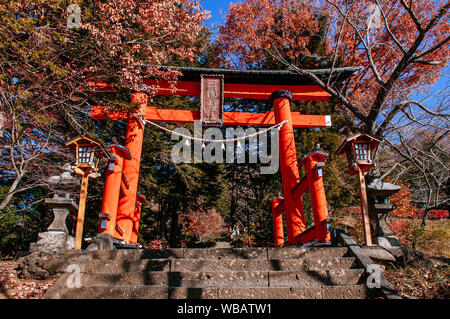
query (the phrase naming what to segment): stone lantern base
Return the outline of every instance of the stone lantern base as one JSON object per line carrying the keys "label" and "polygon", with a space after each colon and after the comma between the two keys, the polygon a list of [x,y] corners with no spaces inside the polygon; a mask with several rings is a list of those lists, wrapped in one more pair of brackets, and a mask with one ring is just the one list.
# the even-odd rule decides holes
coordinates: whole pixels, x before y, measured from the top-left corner
{"label": "stone lantern base", "polygon": [[74,249],[75,245],[75,238],[64,232],[60,231],[50,231],[46,232],[38,233],[38,242],[30,244],[30,252],[43,252],[54,253],[62,249]]}
{"label": "stone lantern base", "polygon": [[69,234],[66,225],[66,217],[71,212],[76,213],[78,209],[78,205],[68,196],[60,198],[56,195],[52,198],[46,198],[45,202],[52,210],[54,214],[54,219],[52,223],[48,228],[46,232],[42,232],[38,234],[38,241],[30,244],[30,254],[19,259],[17,267],[19,278],[24,278],[45,279],[59,271],[64,270],[66,265],[69,261],[69,259],[62,260],[54,257],[60,252],[74,249],[75,245],[75,238]]}
{"label": "stone lantern base", "polygon": [[404,252],[401,245],[399,238],[395,236],[380,236],[375,238],[375,243],[376,241],[377,245],[382,247],[389,251],[396,259],[400,259],[404,256]]}
{"label": "stone lantern base", "polygon": [[376,237],[377,244],[380,246],[387,248],[387,249],[395,247],[401,247],[401,244],[399,238],[395,236],[379,236],[381,237]]}
{"label": "stone lantern base", "polygon": [[375,238],[377,245],[381,246],[389,250],[401,247],[401,244],[399,238],[395,236],[380,236]]}
{"label": "stone lantern base", "polygon": [[52,223],[48,228],[47,231],[38,234],[38,242],[30,244],[30,252],[41,252],[54,253],[61,249],[74,249],[75,245],[75,238],[69,235],[66,225],[66,218],[70,212],[76,213],[78,209],[78,205],[68,196],[61,198],[56,195],[52,198],[46,198],[45,202],[52,210],[54,215],[54,219]]}

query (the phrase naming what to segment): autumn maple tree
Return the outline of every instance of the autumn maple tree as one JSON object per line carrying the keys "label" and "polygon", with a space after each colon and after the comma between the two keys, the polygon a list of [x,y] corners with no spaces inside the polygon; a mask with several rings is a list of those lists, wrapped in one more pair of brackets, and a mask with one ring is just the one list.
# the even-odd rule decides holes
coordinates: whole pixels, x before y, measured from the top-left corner
{"label": "autumn maple tree", "polygon": [[[93,76],[92,80],[102,80],[110,82],[117,82],[129,90],[146,90],[152,94],[151,88],[146,88],[141,86],[143,75],[150,76],[157,76],[163,79],[175,79],[180,72],[169,69],[160,70],[159,66],[177,61],[193,61],[197,48],[195,44],[204,28],[202,23],[208,16],[208,12],[202,10],[198,0],[166,0],[148,1],[138,0],[116,1],[97,1],[95,3],[94,19],[89,19],[81,24],[81,30],[87,31],[89,35],[104,55],[105,60],[108,64],[91,66],[89,71]],[[117,75],[111,72],[110,64],[117,66]]]}
{"label": "autumn maple tree", "polygon": [[298,61],[301,57],[310,53],[307,47],[311,36],[319,31],[319,21],[314,14],[311,6],[301,1],[250,0],[238,3],[230,3],[229,11],[226,17],[226,24],[219,27],[219,33],[216,44],[221,48],[222,57],[228,62],[235,62],[237,67],[245,67],[261,65],[267,57],[267,50],[274,49],[291,61]]}
{"label": "autumn maple tree", "polygon": [[[182,61],[192,61],[197,47],[195,42],[203,29],[202,22],[209,15],[199,5],[198,0],[157,0],[153,1],[133,0],[109,1],[94,0],[66,1],[62,0],[50,1],[9,1],[0,5],[0,36],[2,40],[0,47],[0,109],[1,177],[0,210],[3,214],[15,196],[20,196],[37,187],[47,187],[46,179],[71,158],[64,145],[65,141],[79,134],[91,134],[100,132],[97,124],[89,119],[89,109],[92,104],[131,108],[129,94],[136,90],[146,91],[151,94],[153,88],[139,86],[142,76],[156,76],[166,79],[175,79],[178,73],[169,69],[159,70],[160,65]],[[114,96],[94,94],[90,85],[93,80],[111,83],[118,91]],[[22,204],[7,211],[26,210],[35,200],[32,196],[24,196]],[[74,25],[72,16],[76,12],[68,9],[71,4],[79,6],[78,17]]]}
{"label": "autumn maple tree", "polygon": [[[412,1],[396,0],[374,1],[314,1],[247,0],[231,4],[223,26],[219,28],[218,45],[224,50],[223,58],[231,62],[241,62],[252,58],[256,64],[259,59],[269,56],[297,74],[305,76],[328,92],[345,118],[351,131],[364,131],[382,136],[394,117],[412,104],[419,106],[422,111],[442,115],[409,98],[411,94],[432,84],[439,78],[441,71],[448,63],[449,45],[449,30],[448,11],[450,4],[436,1]],[[330,74],[329,80],[322,80],[306,69],[302,63],[302,59],[315,58],[317,67],[334,69],[339,66],[356,66],[360,68],[353,77],[343,83],[334,83]],[[323,56],[317,55],[311,56],[306,44],[309,37],[313,37],[318,29],[318,25],[320,17],[326,17],[328,27],[326,48]]]}

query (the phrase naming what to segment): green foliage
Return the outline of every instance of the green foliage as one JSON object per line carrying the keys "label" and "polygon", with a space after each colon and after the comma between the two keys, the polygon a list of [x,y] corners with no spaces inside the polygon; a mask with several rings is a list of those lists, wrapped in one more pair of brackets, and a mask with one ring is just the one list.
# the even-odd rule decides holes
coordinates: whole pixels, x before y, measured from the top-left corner
{"label": "green foliage", "polygon": [[[15,256],[18,251],[28,251],[30,242],[36,242],[38,239],[38,233],[45,231],[53,219],[53,215],[43,203],[39,203],[23,211],[19,211],[23,200],[17,195],[10,203],[10,205],[4,210],[4,214],[0,220],[0,256]],[[43,192],[38,189],[26,195],[38,197],[42,196]]]}

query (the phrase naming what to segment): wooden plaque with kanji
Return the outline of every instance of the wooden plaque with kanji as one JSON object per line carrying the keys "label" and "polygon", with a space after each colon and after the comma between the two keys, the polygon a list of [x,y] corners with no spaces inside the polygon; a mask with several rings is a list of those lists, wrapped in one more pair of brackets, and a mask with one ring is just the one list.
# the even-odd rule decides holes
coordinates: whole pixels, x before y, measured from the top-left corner
{"label": "wooden plaque with kanji", "polygon": [[224,79],[223,75],[201,75],[201,120],[203,124],[208,125],[222,125],[223,105],[223,97]]}

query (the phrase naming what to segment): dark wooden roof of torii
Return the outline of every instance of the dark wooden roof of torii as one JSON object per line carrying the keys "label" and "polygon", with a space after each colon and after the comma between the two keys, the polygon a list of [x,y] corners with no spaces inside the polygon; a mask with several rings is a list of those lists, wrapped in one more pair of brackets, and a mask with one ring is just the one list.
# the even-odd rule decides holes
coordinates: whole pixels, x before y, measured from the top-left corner
{"label": "dark wooden roof of torii", "polygon": [[[180,71],[183,75],[179,77],[175,83],[164,80],[159,80],[152,77],[144,78],[142,84],[156,86],[156,95],[168,95],[201,96],[201,75],[224,75],[223,96],[229,98],[262,99],[269,100],[273,92],[280,90],[289,90],[292,94],[292,100],[317,101],[326,101],[332,96],[309,78],[287,70],[238,70],[183,67],[169,67]],[[184,123],[193,123],[200,118],[200,110],[187,110],[159,109],[150,106],[145,109],[144,116],[147,120],[157,122]],[[259,113],[237,112],[223,112],[223,125],[239,125],[270,126],[275,124],[274,112]],[[327,115],[305,115],[298,112],[292,112],[293,127],[312,127],[317,128],[331,126],[331,117]],[[347,67],[343,68],[308,70],[326,82],[331,73],[333,81],[341,82],[358,71],[362,67]],[[105,106],[91,106],[91,116],[98,119],[105,118],[106,114],[113,120],[125,120],[128,114],[116,112],[109,112]],[[94,83],[98,92],[114,92],[113,88],[107,83]],[[150,67],[156,67],[153,65],[142,65]],[[170,66],[163,66],[162,70]]]}
{"label": "dark wooden roof of torii", "polygon": [[[296,85],[309,85],[314,84],[311,79],[288,70],[243,70],[227,69],[207,68],[185,67],[163,66],[159,69],[164,69],[171,68],[182,72],[183,74],[179,79],[179,81],[199,81],[202,74],[214,74],[223,75],[226,83],[259,84],[274,84],[281,85],[285,84]],[[356,73],[362,67],[358,66],[356,67],[346,67],[330,69],[324,69],[304,70],[310,72],[317,76],[323,80],[327,80],[331,72],[333,81],[342,81]]]}

